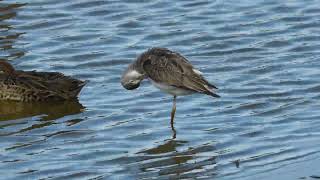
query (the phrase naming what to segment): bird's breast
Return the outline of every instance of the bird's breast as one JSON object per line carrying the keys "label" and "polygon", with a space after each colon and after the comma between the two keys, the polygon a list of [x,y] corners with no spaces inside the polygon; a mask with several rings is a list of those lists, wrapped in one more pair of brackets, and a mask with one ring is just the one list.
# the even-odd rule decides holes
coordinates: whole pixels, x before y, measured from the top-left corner
{"label": "bird's breast", "polygon": [[193,94],[194,92],[195,91],[188,90],[181,88],[180,88],[166,84],[167,83],[156,82],[150,79],[151,83],[156,87],[162,91],[169,94],[176,96],[180,96]]}

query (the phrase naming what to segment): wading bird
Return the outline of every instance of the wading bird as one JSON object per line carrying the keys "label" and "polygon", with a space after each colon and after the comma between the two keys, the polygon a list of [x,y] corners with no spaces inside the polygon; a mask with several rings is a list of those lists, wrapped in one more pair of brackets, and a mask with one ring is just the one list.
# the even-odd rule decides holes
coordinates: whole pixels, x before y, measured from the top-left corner
{"label": "wading bird", "polygon": [[152,48],[140,55],[133,63],[129,65],[127,69],[123,74],[121,80],[122,86],[128,90],[132,90],[137,88],[140,86],[140,82],[144,79],[149,79],[154,86],[167,93],[173,95],[173,105],[171,113],[171,129],[175,132],[173,124],[174,124],[174,119],[176,108],[176,97],[178,96],[187,95],[195,93],[200,93],[208,95],[215,97],[221,97],[214,92],[218,88],[210,83],[203,77],[201,72],[192,66],[190,62],[184,57],[178,53],[169,50],[165,48]]}
{"label": "wading bird", "polygon": [[86,83],[85,81],[78,80],[62,74],[57,72],[47,72],[25,71],[15,70],[11,64],[4,60],[0,60],[0,100],[10,100],[27,102],[36,101],[60,101],[76,99],[78,94]]}

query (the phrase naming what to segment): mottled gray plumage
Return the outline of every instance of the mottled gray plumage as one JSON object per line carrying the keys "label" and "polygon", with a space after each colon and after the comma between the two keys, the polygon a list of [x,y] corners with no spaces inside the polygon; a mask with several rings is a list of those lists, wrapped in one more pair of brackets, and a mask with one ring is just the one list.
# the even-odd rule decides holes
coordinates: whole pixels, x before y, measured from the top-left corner
{"label": "mottled gray plumage", "polygon": [[[128,69],[124,74],[122,80],[129,71],[135,70],[142,75],[137,77],[140,81],[145,78],[149,78],[155,82],[167,84],[167,85],[186,90],[205,94],[210,95],[214,97],[220,97],[213,91],[218,88],[213,85],[209,83],[191,64],[188,60],[178,53],[169,50],[165,48],[153,48],[140,55],[134,63],[130,65]],[[125,86],[124,82],[121,83]],[[134,85],[129,86],[133,87]]]}

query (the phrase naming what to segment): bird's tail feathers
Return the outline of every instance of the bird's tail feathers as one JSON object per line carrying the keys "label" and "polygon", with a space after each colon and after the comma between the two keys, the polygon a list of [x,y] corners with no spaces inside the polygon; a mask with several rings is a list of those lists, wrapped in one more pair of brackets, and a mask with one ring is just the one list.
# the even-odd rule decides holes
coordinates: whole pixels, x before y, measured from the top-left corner
{"label": "bird's tail feathers", "polygon": [[220,96],[214,92],[210,91],[208,91],[204,93],[206,94],[216,98],[220,98],[222,96]]}

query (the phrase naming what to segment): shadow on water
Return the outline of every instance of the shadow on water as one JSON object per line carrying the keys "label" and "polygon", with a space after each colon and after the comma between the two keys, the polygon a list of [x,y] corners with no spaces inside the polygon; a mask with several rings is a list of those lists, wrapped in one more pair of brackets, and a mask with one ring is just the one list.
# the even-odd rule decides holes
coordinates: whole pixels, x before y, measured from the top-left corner
{"label": "shadow on water", "polygon": [[[155,177],[160,176],[164,178],[189,178],[203,176],[214,176],[216,172],[215,173],[215,168],[217,163],[216,158],[217,158],[216,154],[207,155],[206,153],[215,149],[212,145],[208,144],[195,147],[190,147],[186,149],[185,148],[189,141],[171,139],[165,141],[161,144],[155,147],[138,152],[137,154],[143,157],[143,160],[139,166],[139,168],[142,172],[143,176],[150,177],[153,171]],[[204,174],[205,170],[212,168],[210,174]]]}
{"label": "shadow on water", "polygon": [[4,101],[0,101],[0,121],[9,120],[19,119],[28,117],[37,116],[43,116],[42,119],[45,120],[52,120],[60,118],[69,115],[77,114],[83,111],[84,107],[77,101],[55,102],[42,102],[26,103],[22,102]]}

